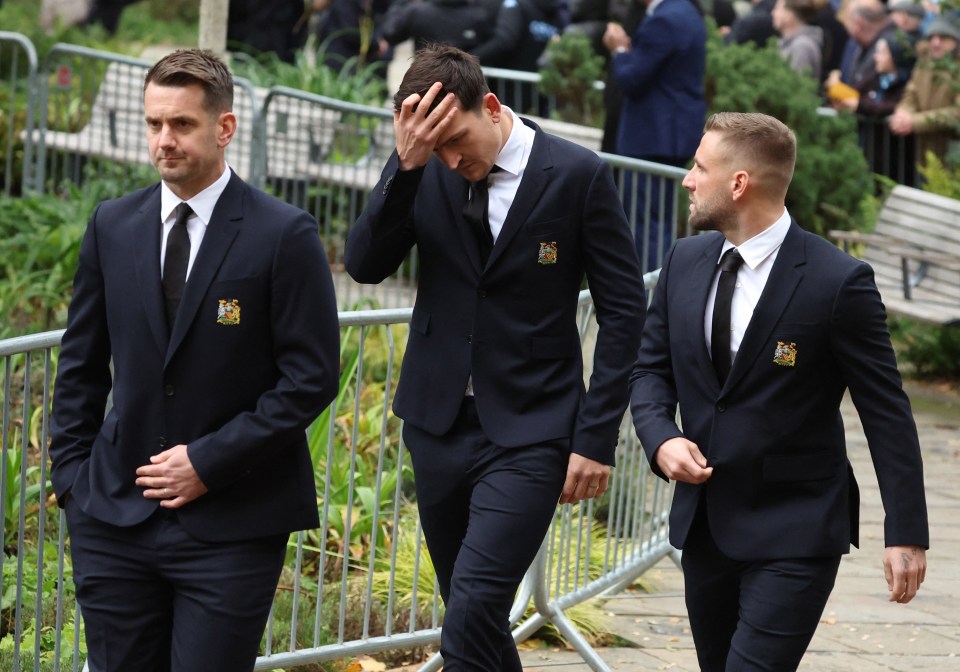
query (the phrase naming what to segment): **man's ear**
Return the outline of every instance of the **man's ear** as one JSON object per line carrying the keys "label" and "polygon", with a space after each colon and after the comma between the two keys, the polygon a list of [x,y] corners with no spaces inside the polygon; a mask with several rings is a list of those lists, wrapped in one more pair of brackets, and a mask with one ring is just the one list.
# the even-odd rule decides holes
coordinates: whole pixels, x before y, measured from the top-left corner
{"label": "man's ear", "polygon": [[502,110],[502,105],[495,95],[494,93],[489,92],[483,95],[482,103],[483,109],[491,114],[491,119],[496,123],[500,122],[499,121]]}
{"label": "man's ear", "polygon": [[237,129],[237,120],[235,115],[231,112],[224,112],[219,114],[218,123],[220,129],[218,135],[218,147],[224,148],[229,144]]}
{"label": "man's ear", "polygon": [[748,172],[741,170],[734,173],[732,177],[732,183],[731,196],[735,201],[743,198],[750,186],[750,176]]}

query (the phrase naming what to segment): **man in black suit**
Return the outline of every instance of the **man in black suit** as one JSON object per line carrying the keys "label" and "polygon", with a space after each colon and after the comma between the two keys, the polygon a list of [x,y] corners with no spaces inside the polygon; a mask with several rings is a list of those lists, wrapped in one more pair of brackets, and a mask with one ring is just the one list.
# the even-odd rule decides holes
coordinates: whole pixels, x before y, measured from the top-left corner
{"label": "man in black suit", "polygon": [[[796,669],[812,636],[835,580],[841,556],[858,543],[859,493],[846,453],[840,401],[849,388],[866,433],[886,513],[884,569],[892,602],[909,603],[925,576],[928,529],[919,443],[908,400],[903,391],[872,270],[815,235],[803,231],[783,207],[796,156],[796,137],[782,122],[762,114],[719,113],[709,119],[692,168],[683,183],[690,193],[690,220],[696,230],[712,232],[678,241],[666,258],[654,296],[633,375],[631,405],[636,428],[655,474],[678,481],[670,518],[670,542],[682,550],[687,606],[701,668],[706,671],[765,670],[780,672]],[[679,403],[682,430],[674,420]]]}
{"label": "man in black suit", "polygon": [[[162,182],[96,207],[82,243],[54,396],[51,476],[58,503],[65,508],[78,598],[84,619],[90,672],[176,672],[252,670],[285,555],[289,532],[318,525],[314,477],[304,429],[337,394],[339,333],[331,275],[312,217],[247,185],[225,164],[224,151],[236,131],[232,79],[225,65],[207,52],[186,49],[163,58],[147,73],[144,94],[147,142]],[[111,389],[113,405],[103,416]]]}
{"label": "man in black suit", "polygon": [[[539,547],[559,502],[577,502],[604,494],[627,400],[627,376],[637,351],[645,304],[636,254],[609,167],[594,153],[548,134],[503,106],[488,90],[477,59],[453,47],[439,46],[419,52],[393,100],[397,149],[388,161],[364,211],[349,233],[345,253],[346,269],[358,282],[378,283],[396,270],[414,244],[419,249],[420,279],[394,410],[404,421],[404,438],[413,460],[421,520],[446,607],[441,642],[445,671],[520,672],[520,661],[509,630],[509,611],[518,586]],[[578,294],[587,275],[599,325],[589,389],[585,391],[578,325]]]}

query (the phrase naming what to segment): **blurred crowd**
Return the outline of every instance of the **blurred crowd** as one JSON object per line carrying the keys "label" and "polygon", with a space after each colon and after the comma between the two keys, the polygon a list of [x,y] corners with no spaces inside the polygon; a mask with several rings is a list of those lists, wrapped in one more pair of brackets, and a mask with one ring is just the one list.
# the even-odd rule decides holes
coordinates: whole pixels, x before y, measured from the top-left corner
{"label": "blurred crowd", "polygon": [[[396,44],[412,39],[416,45],[443,41],[475,54],[484,66],[536,72],[549,42],[568,32],[585,35],[606,64],[604,150],[672,165],[688,164],[701,134],[705,108],[706,16],[714,19],[727,43],[766,45],[771,41],[792,68],[816,81],[826,105],[842,113],[856,113],[861,132],[861,141],[873,169],[907,183],[916,182],[913,157],[923,163],[928,150],[941,160],[960,149],[960,10],[941,9],[940,0],[807,0],[276,0],[266,3],[255,0],[229,0],[228,41],[232,47],[257,54],[269,51],[290,62],[311,33],[323,47],[324,62],[332,68],[378,67],[384,77]],[[61,20],[101,24],[110,32],[116,31],[123,8],[136,0],[43,0],[42,20],[49,23],[58,11]],[[529,95],[503,101],[525,112],[544,112],[532,107]]]}

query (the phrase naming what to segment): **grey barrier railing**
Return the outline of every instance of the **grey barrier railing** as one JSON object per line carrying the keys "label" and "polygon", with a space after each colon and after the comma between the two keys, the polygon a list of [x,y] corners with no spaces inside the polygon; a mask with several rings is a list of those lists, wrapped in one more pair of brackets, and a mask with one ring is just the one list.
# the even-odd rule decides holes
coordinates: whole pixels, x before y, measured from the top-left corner
{"label": "grey barrier railing", "polygon": [[[55,44],[45,57],[37,77],[37,128],[23,132],[24,144],[34,148],[35,161],[25,166],[25,180],[37,191],[58,190],[66,183],[79,185],[94,177],[123,175],[129,180],[131,170],[142,169],[144,184],[154,180],[144,125],[143,81],[151,62],[122,55],[68,44]],[[260,103],[254,88],[247,80],[237,77],[235,81],[234,111],[238,118],[238,129],[227,151],[227,160],[242,177],[256,186],[263,186],[265,153]]]}
{"label": "grey barrier railing", "polygon": [[34,45],[22,34],[0,31],[0,76],[4,80],[3,91],[0,96],[0,163],[3,167],[2,193],[10,195],[15,175],[32,164],[32,143],[24,143],[23,155],[17,155],[17,133],[21,127],[31,131],[35,124],[34,113],[37,108],[35,97],[37,93],[35,84],[38,70],[38,58]]}
{"label": "grey barrier railing", "polygon": [[[340,396],[307,432],[316,467],[321,527],[291,535],[288,556],[255,669],[287,668],[391,650],[434,646],[439,642],[442,610],[430,562],[419,530],[399,421],[390,412],[391,397],[412,308],[340,313],[343,365]],[[84,659],[79,610],[68,589],[72,576],[64,515],[57,509],[48,481],[49,412],[57,351],[62,331],[0,341],[0,357],[4,361],[2,452],[0,458],[0,512],[4,519],[4,553],[1,591],[7,638],[12,636],[14,645],[0,648],[0,668],[16,670],[80,670]],[[609,669],[565,615],[565,610],[588,599],[620,590],[672,551],[666,536],[671,488],[650,473],[626,416],[610,491],[600,503],[560,507],[535,563],[527,574],[511,615],[517,641],[527,638],[548,621],[554,623],[595,671]],[[591,359],[595,323],[588,291],[581,293],[581,331],[587,361]],[[434,658],[423,669],[436,669],[441,662]],[[656,273],[645,278],[655,284]]]}
{"label": "grey barrier railing", "polygon": [[360,285],[343,273],[343,248],[348,229],[361,213],[388,157],[395,147],[392,110],[351,103],[284,87],[274,87],[266,94],[263,106],[266,134],[267,179],[266,188],[280,198],[309,212],[317,219],[334,274],[339,305],[348,309],[365,302],[384,307],[410,306],[417,286],[418,258],[416,248],[410,253],[400,269],[390,278],[378,285]]}
{"label": "grey barrier railing", "polygon": [[[541,92],[541,75],[537,72],[506,69],[483,66],[483,70],[488,86],[500,101],[520,113],[549,117],[559,108],[555,96]],[[592,86],[596,89],[602,91],[605,87],[605,83],[597,79]]]}

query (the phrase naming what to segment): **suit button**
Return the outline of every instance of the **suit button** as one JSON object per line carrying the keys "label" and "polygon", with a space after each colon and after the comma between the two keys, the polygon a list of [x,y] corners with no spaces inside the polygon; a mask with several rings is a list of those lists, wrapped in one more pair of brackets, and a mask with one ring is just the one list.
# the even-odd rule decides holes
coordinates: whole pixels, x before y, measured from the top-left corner
{"label": "suit button", "polygon": [[472,335],[467,335],[466,340],[468,344],[472,344]]}
{"label": "suit button", "polygon": [[164,386],[164,394],[169,397],[174,396],[175,392],[175,388],[174,385],[169,384]]}
{"label": "suit button", "polygon": [[392,176],[388,177],[383,186],[382,191],[383,195],[388,194],[394,178]]}
{"label": "suit button", "polygon": [[166,438],[161,436],[162,437],[158,437],[158,442],[160,449],[165,449],[167,445],[167,440]]}
{"label": "suit button", "polygon": [[478,294],[480,297],[481,298],[485,298],[487,297],[487,293],[486,290],[480,289],[479,291],[478,289]]}
{"label": "suit button", "polygon": [[726,404],[722,402],[721,402],[716,405],[717,410],[721,413],[724,413],[726,410]]}

